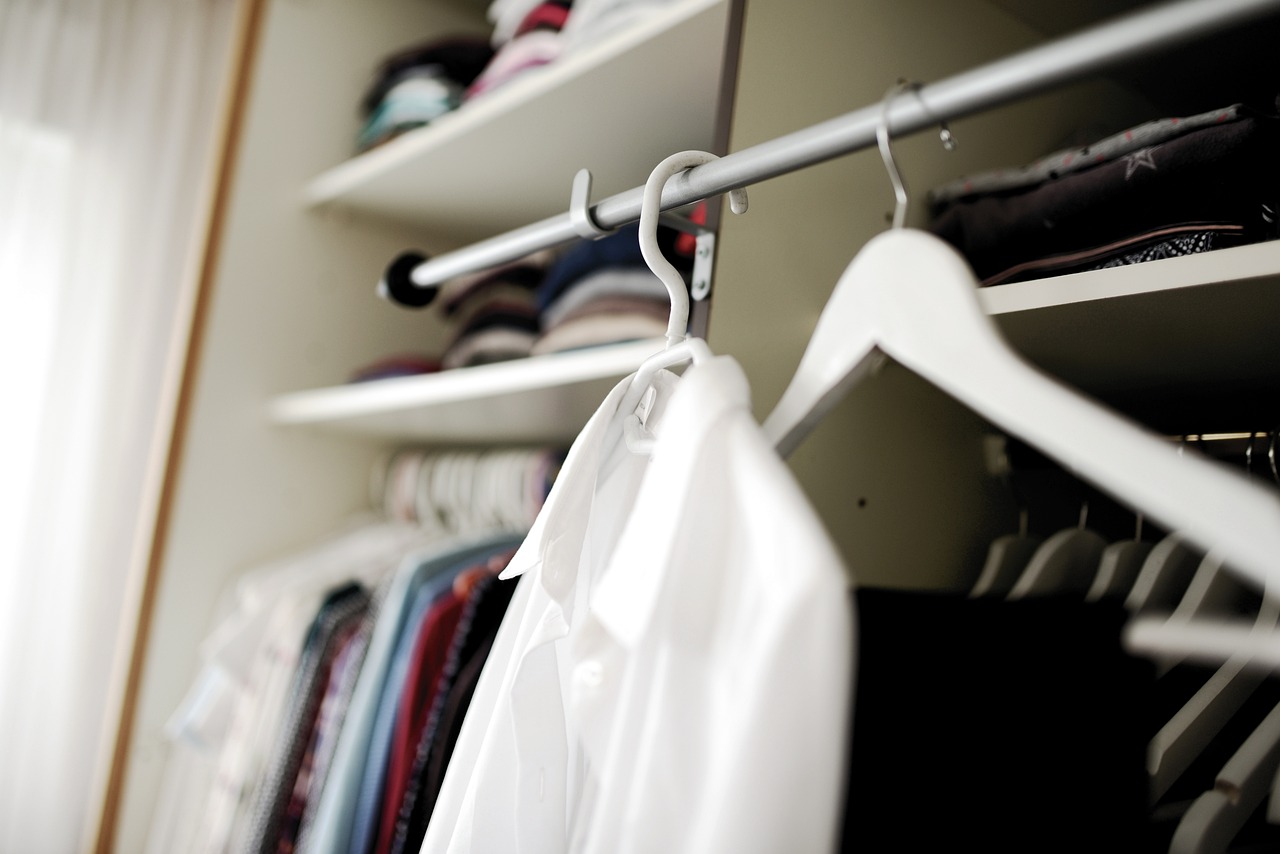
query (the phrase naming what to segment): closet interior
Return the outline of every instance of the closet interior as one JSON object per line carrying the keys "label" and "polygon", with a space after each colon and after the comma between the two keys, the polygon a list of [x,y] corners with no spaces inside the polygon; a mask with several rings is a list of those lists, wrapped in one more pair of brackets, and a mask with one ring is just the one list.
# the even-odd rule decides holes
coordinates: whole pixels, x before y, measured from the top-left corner
{"label": "closet interior", "polygon": [[[477,271],[448,266],[486,242],[565,214],[578,170],[591,170],[590,199],[622,220],[652,167],[674,151],[739,152],[863,107],[878,114],[894,81],[942,81],[1148,3],[1105,0],[1050,11],[1024,0],[816,2],[798,5],[775,0],[677,0],[420,128],[353,157],[360,99],[378,63],[415,42],[464,34],[487,39],[493,28],[482,0],[264,0],[247,4],[246,93],[222,225],[211,242],[185,415],[173,457],[138,642],[117,756],[104,812],[102,850],[145,851],[163,801],[172,749],[167,729],[200,667],[201,648],[240,573],[323,540],[361,511],[426,523],[416,487],[397,492],[397,477],[436,484],[442,508],[455,480],[422,478],[423,458],[449,477],[485,454],[511,452],[501,465],[527,472],[520,489],[544,480],[610,388],[663,345],[660,336],[410,376],[347,382],[359,370],[405,354],[438,356],[458,334],[438,302],[412,312],[374,294],[388,264],[410,247],[430,257],[442,281]],[[888,360],[846,392],[788,459],[840,551],[857,587],[874,594],[1024,595],[1038,583],[1099,600],[1106,584],[1156,604],[1135,613],[1185,612],[1267,621],[1260,590],[1104,489],[1099,490],[903,365]],[[980,287],[975,299],[1015,350],[1040,370],[1183,448],[1237,469],[1251,490],[1278,490],[1279,395],[1280,243],[1262,241],[1208,252]],[[742,364],[762,423],[783,395],[836,283],[867,240],[887,229],[895,198],[873,141],[867,149],[750,184],[750,211],[732,217],[713,198],[696,213],[715,242],[683,240],[688,262],[715,260],[708,293],[693,304],[691,330]],[[929,228],[928,191],[956,179],[1023,164],[1169,116],[1187,117],[1241,102],[1274,108],[1280,89],[1267,46],[1280,21],[1271,17],[1107,69],[1107,75],[946,120],[958,144],[946,151],[925,103],[903,90],[890,103],[914,118],[892,143],[909,190],[908,225]],[[1228,687],[1197,692],[1154,731],[1147,758],[1153,823],[1169,838],[1197,801],[1247,737],[1266,740],[1279,697],[1271,680],[1220,652],[1190,661]],[[1263,804],[1273,778],[1251,767],[1220,778],[1216,797]],[[1157,594],[1132,588],[1154,553],[1181,579]],[[527,507],[486,510],[472,528],[518,531]],[[1244,816],[1221,823],[1219,846],[1193,850],[1249,850]],[[1040,582],[1011,571],[1049,540],[1066,544],[1039,559]],[[1248,832],[1270,845],[1274,828],[1253,815]],[[1157,655],[1154,679],[1177,669]]]}

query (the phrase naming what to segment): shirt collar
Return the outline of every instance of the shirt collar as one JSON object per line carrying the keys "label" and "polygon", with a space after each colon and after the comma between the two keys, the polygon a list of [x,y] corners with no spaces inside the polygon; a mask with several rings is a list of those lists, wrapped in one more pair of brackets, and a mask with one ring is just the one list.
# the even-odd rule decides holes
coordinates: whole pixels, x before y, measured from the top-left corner
{"label": "shirt collar", "polygon": [[[618,407],[630,384],[630,375],[615,386],[589,420],[571,447],[543,506],[524,541],[499,577],[503,579],[514,578],[547,565],[551,567],[577,566],[577,554],[566,559],[563,549],[575,549],[580,552],[596,482],[607,437],[619,430],[614,424]],[[554,598],[561,599],[572,585],[572,578],[555,577],[543,572],[542,584]]]}
{"label": "shirt collar", "polygon": [[671,564],[690,485],[700,473],[699,462],[709,441],[726,441],[725,417],[738,410],[751,425],[749,386],[739,364],[729,356],[720,356],[687,369],[669,402],[661,422],[655,428],[655,443],[643,484],[605,572],[592,593],[591,612],[619,643],[634,648],[647,628]]}

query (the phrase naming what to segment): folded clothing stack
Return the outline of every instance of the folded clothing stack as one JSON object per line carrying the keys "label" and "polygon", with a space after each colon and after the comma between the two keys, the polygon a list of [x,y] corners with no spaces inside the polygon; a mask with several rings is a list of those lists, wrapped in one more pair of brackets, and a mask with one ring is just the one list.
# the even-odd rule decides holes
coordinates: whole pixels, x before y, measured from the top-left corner
{"label": "folded clothing stack", "polygon": [[573,0],[498,0],[489,7],[489,18],[496,24],[491,40],[492,46],[497,49],[492,59],[466,91],[465,97],[469,99],[493,90],[528,71],[551,63],[563,53],[564,45],[561,33],[568,21]]}
{"label": "folded clothing stack", "polygon": [[358,140],[358,150],[365,151],[406,131],[424,125],[455,109],[461,104],[465,92],[494,56],[494,52],[486,38],[458,36],[415,46],[385,60],[377,72],[375,80],[363,99],[362,106],[365,122]]}
{"label": "folded clothing stack", "polygon": [[561,57],[593,44],[616,32],[639,23],[677,0],[493,0],[488,9],[488,18],[495,25],[490,43],[497,51],[490,64],[467,91],[465,97],[469,99],[493,90],[530,70],[551,64]]}
{"label": "folded clothing stack", "polygon": [[[665,335],[670,309],[670,300],[665,286],[647,266],[639,249],[638,224],[631,224],[601,239],[574,244],[549,268],[535,295],[541,318],[541,335],[532,347],[532,354],[556,352],[603,344]],[[692,255],[674,230],[660,226],[658,230],[659,245],[665,255],[687,278],[692,266]]]}
{"label": "folded clothing stack", "polygon": [[440,358],[444,369],[472,366],[525,357],[530,354],[539,332],[539,319],[535,293],[553,256],[550,251],[542,251],[502,266],[452,280],[444,285],[440,293],[440,309],[458,330]]}
{"label": "folded clothing stack", "polygon": [[936,189],[929,195],[934,218],[931,230],[963,252],[984,286],[1172,257],[1276,238],[1275,209],[1280,187],[1279,118],[1239,105],[1189,117],[1163,119],[1135,127],[1085,147],[1057,152],[1024,168],[1002,170],[961,179]]}

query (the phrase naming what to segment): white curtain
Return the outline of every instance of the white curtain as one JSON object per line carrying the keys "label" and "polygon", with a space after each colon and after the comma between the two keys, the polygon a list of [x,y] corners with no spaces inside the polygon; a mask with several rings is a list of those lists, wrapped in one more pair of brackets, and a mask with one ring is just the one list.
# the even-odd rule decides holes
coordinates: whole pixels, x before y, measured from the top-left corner
{"label": "white curtain", "polygon": [[165,361],[182,318],[184,275],[198,237],[234,0],[0,0],[0,410],[0,852],[75,852],[96,821],[89,804],[126,584],[145,485],[146,460],[160,422]]}

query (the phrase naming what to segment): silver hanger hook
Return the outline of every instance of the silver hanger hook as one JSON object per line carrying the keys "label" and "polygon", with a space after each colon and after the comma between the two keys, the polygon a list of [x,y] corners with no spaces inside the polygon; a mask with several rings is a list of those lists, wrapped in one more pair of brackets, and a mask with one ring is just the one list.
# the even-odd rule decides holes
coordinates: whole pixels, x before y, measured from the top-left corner
{"label": "silver hanger hook", "polygon": [[881,117],[876,129],[876,138],[883,162],[893,187],[896,200],[892,226],[895,230],[904,226],[908,199],[907,189],[898,169],[891,150],[888,126],[888,112],[893,101],[904,89],[914,85],[909,81],[900,78],[887,92],[882,103]]}
{"label": "silver hanger hook", "polygon": [[[927,113],[928,109],[920,95],[921,82],[900,78],[888,91],[883,99],[880,120],[876,127],[876,137],[881,156],[893,186],[896,200],[892,227],[897,230],[904,226],[908,202],[908,191],[892,154],[888,124],[889,111],[894,99],[903,92],[909,90],[913,92]],[[957,145],[955,138],[946,122],[941,121],[939,137],[945,151],[954,151]]]}
{"label": "silver hanger hook", "polygon": [[1276,435],[1280,433],[1280,428],[1276,428],[1275,430],[1271,430],[1271,440],[1267,444],[1267,462],[1271,462],[1271,479],[1276,481],[1276,484],[1280,484],[1280,467],[1276,467]]}

